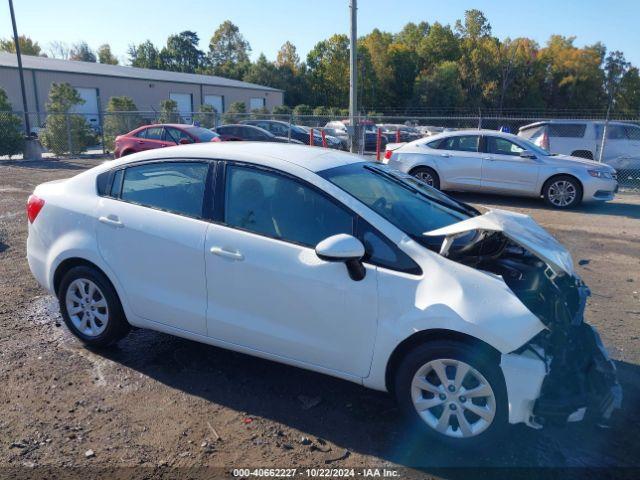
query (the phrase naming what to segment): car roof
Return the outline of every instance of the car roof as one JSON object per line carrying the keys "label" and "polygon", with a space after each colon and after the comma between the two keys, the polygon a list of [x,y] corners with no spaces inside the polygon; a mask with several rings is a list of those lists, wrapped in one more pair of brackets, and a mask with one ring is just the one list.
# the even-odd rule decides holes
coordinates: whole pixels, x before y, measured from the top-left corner
{"label": "car roof", "polygon": [[426,141],[426,143],[430,143],[436,140],[456,136],[479,135],[488,135],[500,137],[510,139],[523,140],[516,135],[509,133],[501,132],[496,130],[484,129],[467,129],[465,130],[447,131],[433,135],[429,137],[419,139],[417,142],[421,142]]}
{"label": "car roof", "polygon": [[[605,123],[604,120],[570,119],[550,119],[531,123],[523,126],[519,128],[519,131],[540,126],[551,124],[565,125],[568,124],[596,124],[601,125]],[[613,121],[609,121],[609,125],[637,126],[637,124],[631,122],[617,121],[611,120]]]}
{"label": "car roof", "polygon": [[209,159],[234,160],[264,166],[273,166],[275,160],[279,160],[316,172],[340,166],[367,161],[364,157],[349,153],[325,148],[284,143],[258,142],[241,141],[243,142],[207,142],[176,146],[164,149],[154,149],[134,154],[118,159],[105,162],[105,170],[118,166],[141,161],[160,159],[173,159],[186,161],[196,159]]}

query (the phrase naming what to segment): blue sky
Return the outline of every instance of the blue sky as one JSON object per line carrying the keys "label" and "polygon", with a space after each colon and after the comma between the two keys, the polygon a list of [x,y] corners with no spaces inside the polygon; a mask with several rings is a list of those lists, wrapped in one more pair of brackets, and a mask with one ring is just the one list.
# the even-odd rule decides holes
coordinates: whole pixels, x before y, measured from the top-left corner
{"label": "blue sky", "polygon": [[[157,45],[163,45],[168,35],[189,29],[197,32],[201,40],[200,45],[205,51],[211,34],[222,21],[229,19],[234,22],[251,45],[253,59],[263,52],[273,60],[278,49],[286,40],[293,41],[303,59],[316,42],[334,33],[349,33],[348,0],[318,0],[311,2],[303,0],[171,0],[104,0],[96,2],[73,0],[14,0],[19,32],[30,36],[44,46],[54,39],[69,43],[85,40],[94,48],[103,43],[110,43],[115,54],[125,61],[127,45],[150,39]],[[429,22],[454,23],[467,9],[476,8],[484,11],[499,38],[523,36],[533,38],[543,45],[552,33],[576,36],[576,44],[580,46],[602,40],[610,50],[620,49],[636,65],[640,65],[640,0],[508,0],[359,0],[359,34],[365,34],[376,28],[397,33],[406,22],[425,20]],[[12,35],[7,0],[0,0],[0,38]]]}

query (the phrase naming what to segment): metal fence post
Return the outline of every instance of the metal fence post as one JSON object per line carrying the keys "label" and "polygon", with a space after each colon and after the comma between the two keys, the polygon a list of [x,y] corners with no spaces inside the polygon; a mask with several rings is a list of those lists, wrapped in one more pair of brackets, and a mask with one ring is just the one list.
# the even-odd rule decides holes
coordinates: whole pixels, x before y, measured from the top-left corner
{"label": "metal fence post", "polygon": [[71,125],[70,118],[68,113],[65,113],[65,120],[67,133],[68,153],[71,154],[72,152],[72,144],[71,129]]}
{"label": "metal fence post", "polygon": [[604,127],[602,133],[602,137],[599,156],[598,160],[601,164],[602,163],[604,158],[604,153],[606,146],[606,141],[608,129],[609,120],[610,116],[610,104],[607,109],[607,114],[605,120]]}
{"label": "metal fence post", "polygon": [[290,114],[289,118],[288,127],[288,143],[291,143],[291,133],[293,121],[293,114]]}

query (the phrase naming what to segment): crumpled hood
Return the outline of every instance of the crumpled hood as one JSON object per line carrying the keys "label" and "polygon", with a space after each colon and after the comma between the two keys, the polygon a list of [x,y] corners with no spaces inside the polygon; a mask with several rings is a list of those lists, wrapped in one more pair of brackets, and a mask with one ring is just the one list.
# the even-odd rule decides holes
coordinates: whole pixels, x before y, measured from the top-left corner
{"label": "crumpled hood", "polygon": [[572,276],[577,277],[571,255],[566,248],[529,216],[522,214],[499,209],[493,209],[486,213],[445,227],[424,233],[427,236],[443,236],[451,238],[475,230],[500,232],[508,238],[545,262],[556,273],[564,272]]}

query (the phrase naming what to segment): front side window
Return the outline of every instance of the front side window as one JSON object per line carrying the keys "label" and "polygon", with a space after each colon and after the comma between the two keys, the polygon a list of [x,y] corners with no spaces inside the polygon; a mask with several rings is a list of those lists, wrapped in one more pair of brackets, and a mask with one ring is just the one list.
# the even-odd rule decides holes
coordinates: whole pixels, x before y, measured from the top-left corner
{"label": "front side window", "polygon": [[181,140],[185,140],[192,144],[193,140],[191,136],[185,132],[179,129],[171,127],[165,127],[166,140],[178,144]]}
{"label": "front side window", "polygon": [[145,128],[136,133],[134,136],[138,138],[146,138],[148,129]]}
{"label": "front side window", "polygon": [[312,188],[287,176],[264,170],[235,166],[227,167],[225,194],[225,211],[224,222],[229,226],[313,248],[321,241],[333,235],[341,233],[353,234],[353,227],[351,214]]}
{"label": "front side window", "polygon": [[161,162],[129,167],[124,170],[124,176],[120,198],[125,201],[196,218],[202,217],[204,195],[207,175],[209,164],[200,162]]}
{"label": "front side window", "polygon": [[490,136],[486,137],[487,143],[487,152],[493,154],[515,156],[519,156],[524,149],[518,145],[504,138]]}
{"label": "front side window", "polygon": [[476,135],[470,136],[455,136],[449,137],[443,140],[438,147],[438,148],[442,150],[446,150],[468,152],[477,152],[478,150],[479,139],[480,137]]}

